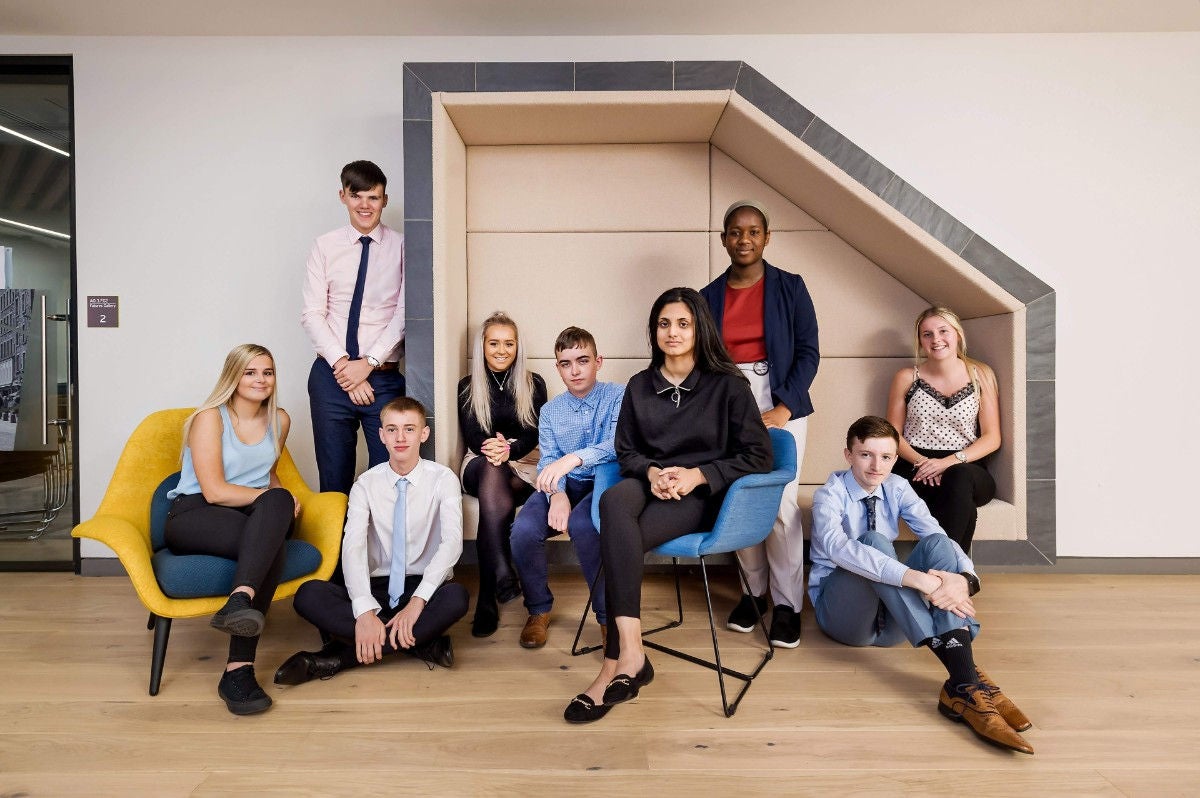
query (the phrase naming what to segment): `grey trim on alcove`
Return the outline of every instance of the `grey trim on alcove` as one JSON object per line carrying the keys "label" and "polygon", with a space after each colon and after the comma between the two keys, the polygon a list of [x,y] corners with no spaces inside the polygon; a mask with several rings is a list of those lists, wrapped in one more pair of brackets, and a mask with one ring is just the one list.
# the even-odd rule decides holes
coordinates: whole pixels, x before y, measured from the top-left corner
{"label": "grey trim on alcove", "polygon": [[705,90],[733,90],[942,243],[1026,306],[1026,403],[1027,541],[977,541],[972,552],[979,563],[990,565],[1053,565],[1056,559],[1055,472],[1055,295],[1052,288],[963,224],[744,62],[730,61],[639,61],[635,62],[502,62],[406,63],[403,71],[404,199],[406,250],[406,372],[409,394],[433,408],[432,92],[469,92]]}

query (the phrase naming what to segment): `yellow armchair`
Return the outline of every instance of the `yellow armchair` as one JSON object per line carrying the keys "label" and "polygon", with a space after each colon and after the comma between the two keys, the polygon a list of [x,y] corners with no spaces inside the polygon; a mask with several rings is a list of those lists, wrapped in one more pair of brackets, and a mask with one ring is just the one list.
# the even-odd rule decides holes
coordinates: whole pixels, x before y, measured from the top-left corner
{"label": "yellow armchair", "polygon": [[[186,408],[153,412],[131,433],[95,516],[72,529],[73,537],[98,540],[114,550],[129,576],[137,596],[151,614],[148,628],[155,628],[149,693],[158,694],[172,619],[210,615],[222,607],[227,594],[190,598],[174,598],[163,593],[153,567],[154,552],[151,537],[151,504],[156,490],[165,478],[179,470],[183,423],[193,410]],[[334,492],[316,493],[308,488],[285,447],[276,469],[281,483],[300,501],[301,513],[296,522],[293,539],[309,543],[320,553],[320,565],[310,573],[281,582],[274,599],[293,596],[301,583],[310,579],[329,579],[338,561],[347,501],[346,495]]]}

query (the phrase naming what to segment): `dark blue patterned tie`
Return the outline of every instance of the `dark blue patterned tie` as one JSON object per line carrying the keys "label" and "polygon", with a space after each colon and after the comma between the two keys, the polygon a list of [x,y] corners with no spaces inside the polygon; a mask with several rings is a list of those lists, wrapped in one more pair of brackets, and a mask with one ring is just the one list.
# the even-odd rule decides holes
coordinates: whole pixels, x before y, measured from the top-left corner
{"label": "dark blue patterned tie", "polygon": [[879,496],[871,496],[863,497],[862,501],[866,504],[867,510],[867,531],[876,531],[876,504],[879,500]]}
{"label": "dark blue patterned tie", "polygon": [[347,320],[346,343],[346,348],[349,359],[358,359],[359,353],[358,331],[366,278],[371,240],[370,236],[363,236],[358,240],[362,243],[362,248],[355,286]]}

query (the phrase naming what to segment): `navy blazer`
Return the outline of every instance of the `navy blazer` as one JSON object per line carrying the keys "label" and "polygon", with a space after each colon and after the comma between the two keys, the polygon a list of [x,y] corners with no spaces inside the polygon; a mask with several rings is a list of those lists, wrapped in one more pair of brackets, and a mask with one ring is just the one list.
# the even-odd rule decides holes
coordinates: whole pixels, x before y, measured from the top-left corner
{"label": "navy blazer", "polygon": [[[813,303],[801,276],[775,268],[764,260],[764,305],[763,312],[764,334],[768,361],[770,365],[769,379],[773,400],[786,406],[791,412],[792,419],[808,416],[814,411],[809,392],[819,364],[818,327]],[[718,328],[722,330],[725,295],[729,268],[700,292],[709,304]]]}

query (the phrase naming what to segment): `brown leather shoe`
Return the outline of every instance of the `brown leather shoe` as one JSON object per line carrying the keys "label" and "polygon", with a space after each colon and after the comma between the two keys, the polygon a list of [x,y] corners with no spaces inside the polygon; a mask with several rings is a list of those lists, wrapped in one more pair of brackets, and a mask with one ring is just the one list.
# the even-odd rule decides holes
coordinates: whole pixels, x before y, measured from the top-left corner
{"label": "brown leather shoe", "polygon": [[989,688],[983,684],[961,685],[951,695],[944,684],[939,696],[938,709],[941,714],[954,721],[968,724],[977,736],[993,745],[1032,755],[1035,751],[1017,732],[1013,730],[996,709]]}
{"label": "brown leather shoe", "polygon": [[1000,689],[987,675],[982,669],[976,667],[977,674],[980,682],[987,687],[991,695],[995,707],[1011,728],[1019,732],[1025,731],[1032,727],[1032,723],[1024,713],[1006,696],[1002,693]]}
{"label": "brown leather shoe", "polygon": [[600,624],[599,627],[600,631],[601,645],[601,652],[606,651],[607,641],[608,632],[606,624]]}
{"label": "brown leather shoe", "polygon": [[531,649],[543,647],[547,641],[548,628],[551,621],[551,614],[549,612],[530,615],[520,635],[520,645],[525,648]]}

